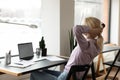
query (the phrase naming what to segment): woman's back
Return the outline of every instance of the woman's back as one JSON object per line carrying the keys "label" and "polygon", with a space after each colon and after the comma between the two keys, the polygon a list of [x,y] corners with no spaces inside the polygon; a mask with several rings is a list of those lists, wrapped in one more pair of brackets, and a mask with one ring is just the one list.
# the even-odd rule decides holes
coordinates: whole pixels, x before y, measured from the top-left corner
{"label": "woman's back", "polygon": [[[99,54],[100,50],[97,46],[96,43],[96,39],[88,39],[84,38],[83,33],[85,33],[90,30],[88,29],[90,28],[83,26],[80,25],[73,28],[75,29],[73,30],[76,36],[76,37],[78,44],[74,49],[72,52],[68,62],[65,67],[64,71],[70,72],[69,71],[72,65],[82,65],[89,64],[94,58],[95,57]],[[80,74],[78,75],[81,76],[84,74],[82,73]],[[78,34],[80,35],[77,35]],[[77,37],[78,36],[80,37]]]}

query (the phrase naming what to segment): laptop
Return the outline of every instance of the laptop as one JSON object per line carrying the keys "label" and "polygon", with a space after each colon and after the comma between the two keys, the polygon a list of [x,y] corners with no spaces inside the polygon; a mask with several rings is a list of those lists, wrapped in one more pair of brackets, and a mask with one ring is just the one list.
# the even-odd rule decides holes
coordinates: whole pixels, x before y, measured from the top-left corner
{"label": "laptop", "polygon": [[22,43],[18,44],[18,46],[19,58],[24,60],[28,60],[32,59],[34,55],[32,42],[27,42],[29,43]]}

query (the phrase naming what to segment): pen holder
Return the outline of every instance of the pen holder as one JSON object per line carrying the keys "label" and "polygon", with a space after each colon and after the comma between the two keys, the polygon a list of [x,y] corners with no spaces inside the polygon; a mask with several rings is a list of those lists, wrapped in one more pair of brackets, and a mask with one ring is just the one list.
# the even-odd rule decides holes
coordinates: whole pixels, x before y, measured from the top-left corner
{"label": "pen holder", "polygon": [[7,65],[11,63],[11,51],[8,52],[10,53],[6,53],[5,58],[5,65]]}
{"label": "pen holder", "polygon": [[40,57],[41,51],[41,49],[40,48],[36,48],[36,53],[37,57]]}

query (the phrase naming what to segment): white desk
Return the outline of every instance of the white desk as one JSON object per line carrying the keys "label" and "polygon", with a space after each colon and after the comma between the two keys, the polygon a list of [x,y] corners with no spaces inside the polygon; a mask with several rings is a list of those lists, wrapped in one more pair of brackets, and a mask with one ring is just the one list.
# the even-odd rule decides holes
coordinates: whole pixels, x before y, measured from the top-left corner
{"label": "white desk", "polygon": [[[68,60],[67,58],[64,58],[64,60],[58,61],[50,61],[46,59],[36,62],[34,62],[36,63],[28,67],[24,68],[10,67],[1,63],[0,64],[0,72],[7,74],[16,75],[14,76],[19,76],[24,74],[29,73],[36,70],[40,70],[52,67],[63,64],[66,64]],[[2,61],[4,61],[4,59],[0,59]],[[14,56],[14,58],[15,58],[15,57]]]}

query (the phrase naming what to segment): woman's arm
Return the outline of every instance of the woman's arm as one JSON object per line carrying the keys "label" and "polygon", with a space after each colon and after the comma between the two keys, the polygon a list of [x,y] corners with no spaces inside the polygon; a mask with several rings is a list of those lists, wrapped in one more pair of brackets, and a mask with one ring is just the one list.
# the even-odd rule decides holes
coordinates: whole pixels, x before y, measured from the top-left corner
{"label": "woman's arm", "polygon": [[77,42],[79,45],[82,51],[83,50],[84,50],[88,47],[89,43],[88,42],[83,35],[83,33],[88,33],[90,30],[90,28],[86,26],[82,25],[78,25],[73,28],[73,32],[76,38]]}
{"label": "woman's arm", "polygon": [[88,33],[93,35],[94,36],[95,35],[96,36],[100,34],[103,30],[103,28],[99,28],[91,29],[90,27],[83,25],[78,25],[73,28],[73,32],[79,45],[81,48],[81,50],[84,50],[88,48],[89,44],[88,42],[83,35],[84,33]]}

